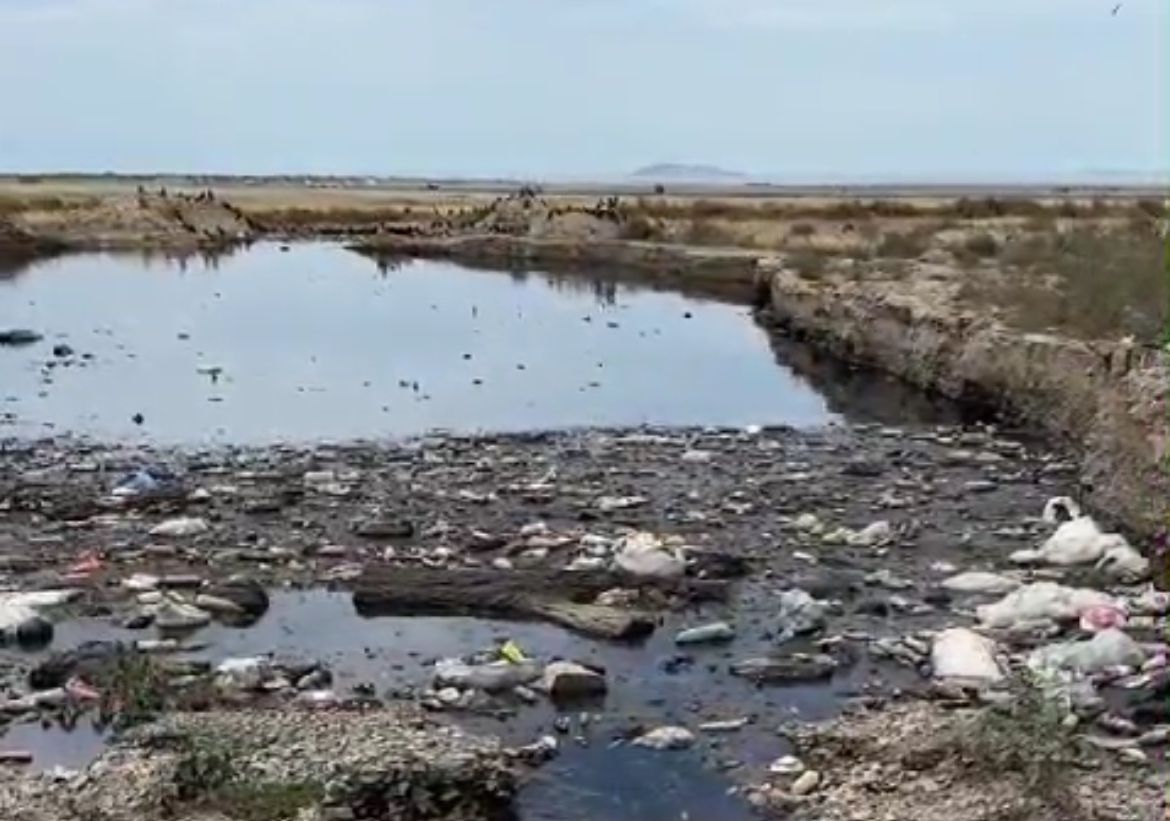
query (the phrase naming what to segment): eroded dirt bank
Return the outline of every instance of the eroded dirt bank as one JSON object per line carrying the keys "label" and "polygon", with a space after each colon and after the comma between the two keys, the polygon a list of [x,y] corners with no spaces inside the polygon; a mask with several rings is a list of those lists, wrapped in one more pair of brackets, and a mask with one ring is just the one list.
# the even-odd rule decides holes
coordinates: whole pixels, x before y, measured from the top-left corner
{"label": "eroded dirt bank", "polygon": [[954,398],[1000,409],[1075,447],[1081,455],[1081,486],[1100,514],[1148,535],[1166,523],[1170,486],[1164,467],[1167,443],[1165,404],[1170,361],[1164,351],[1127,341],[1083,341],[1055,334],[1026,333],[1006,326],[990,312],[959,303],[959,282],[946,271],[885,280],[868,277],[862,281],[832,276],[807,279],[777,260],[763,262],[760,273],[770,282],[771,299],[765,316],[782,330],[849,360],[877,366],[920,386]]}

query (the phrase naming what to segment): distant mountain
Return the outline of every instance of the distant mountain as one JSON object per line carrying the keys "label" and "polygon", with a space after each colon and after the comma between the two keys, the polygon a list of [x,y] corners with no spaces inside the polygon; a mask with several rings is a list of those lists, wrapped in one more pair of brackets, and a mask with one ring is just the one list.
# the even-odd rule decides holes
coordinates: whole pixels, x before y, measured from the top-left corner
{"label": "distant mountain", "polygon": [[690,181],[694,182],[709,181],[738,181],[747,178],[744,174],[710,165],[673,163],[658,163],[639,168],[631,175],[636,178],[652,178],[658,180]]}

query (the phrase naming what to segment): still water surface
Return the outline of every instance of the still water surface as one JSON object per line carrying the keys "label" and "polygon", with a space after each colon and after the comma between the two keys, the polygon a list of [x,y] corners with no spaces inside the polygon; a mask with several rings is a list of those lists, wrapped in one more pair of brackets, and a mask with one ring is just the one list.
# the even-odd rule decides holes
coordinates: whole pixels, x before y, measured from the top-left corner
{"label": "still water surface", "polygon": [[[519,430],[595,425],[823,424],[833,418],[819,392],[777,361],[766,335],[744,307],[581,278],[475,271],[444,262],[416,261],[382,272],[371,261],[333,245],[298,245],[286,251],[266,243],[219,259],[177,261],[130,256],[90,255],[48,260],[0,282],[0,328],[24,327],[44,334],[42,342],[22,347],[0,347],[0,409],[7,431],[28,435],[68,431],[101,437],[147,437],[159,443],[244,442],[414,435],[432,429]],[[54,357],[53,347],[64,343],[74,354]]]}

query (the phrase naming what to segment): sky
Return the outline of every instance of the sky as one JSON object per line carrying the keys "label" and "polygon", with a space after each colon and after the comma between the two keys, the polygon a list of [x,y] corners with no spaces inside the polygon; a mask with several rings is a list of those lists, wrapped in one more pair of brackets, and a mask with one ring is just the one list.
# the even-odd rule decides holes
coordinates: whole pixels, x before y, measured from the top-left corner
{"label": "sky", "polygon": [[1159,0],[1109,0],[0,0],[0,171],[300,173],[609,180],[656,162],[703,163],[788,181],[1029,181],[1079,179],[1104,171],[1163,172],[1170,166],[1170,2]]}

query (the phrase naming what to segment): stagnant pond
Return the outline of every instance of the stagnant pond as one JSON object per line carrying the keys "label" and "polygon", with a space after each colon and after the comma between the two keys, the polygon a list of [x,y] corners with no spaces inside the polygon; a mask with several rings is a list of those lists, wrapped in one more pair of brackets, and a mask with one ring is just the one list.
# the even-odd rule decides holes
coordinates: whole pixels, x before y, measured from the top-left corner
{"label": "stagnant pond", "polygon": [[[74,431],[107,438],[140,435],[167,442],[246,442],[411,435],[435,428],[503,430],[545,429],[587,425],[784,423],[815,426],[832,418],[825,402],[805,381],[776,363],[767,338],[744,307],[574,278],[476,272],[443,262],[411,262],[385,272],[360,256],[329,245],[262,246],[221,259],[179,262],[122,256],[84,256],[48,261],[0,285],[0,326],[30,328],[45,336],[38,345],[0,349],[1,406],[23,432]],[[56,345],[67,345],[72,354],[53,356]]]}
{"label": "stagnant pond", "polygon": [[397,437],[432,430],[529,430],[587,426],[747,424],[822,425],[841,412],[859,417],[906,414],[907,392],[879,380],[834,372],[824,394],[782,361],[747,307],[583,277],[470,270],[447,262],[415,261],[387,270],[336,245],[262,245],[227,256],[178,259],[124,255],[83,255],[44,261],[0,281],[0,329],[26,328],[44,336],[37,344],[0,347],[0,417],[8,430],[22,436],[72,432],[104,439],[134,437],[161,443],[268,443],[273,441]]}

